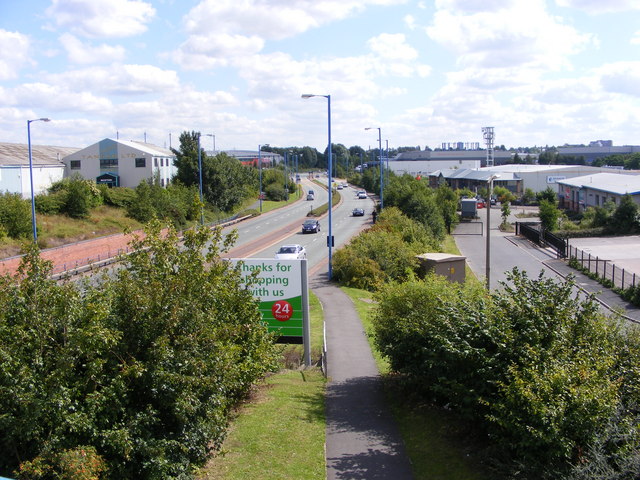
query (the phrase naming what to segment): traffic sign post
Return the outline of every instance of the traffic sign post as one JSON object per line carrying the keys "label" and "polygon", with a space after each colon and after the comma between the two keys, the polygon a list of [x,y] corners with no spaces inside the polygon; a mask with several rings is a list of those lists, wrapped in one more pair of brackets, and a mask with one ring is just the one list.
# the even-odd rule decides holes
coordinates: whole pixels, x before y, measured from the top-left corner
{"label": "traffic sign post", "polygon": [[259,308],[263,320],[269,331],[278,333],[278,343],[304,344],[304,364],[309,367],[311,363],[310,344],[310,333],[308,287],[308,273],[307,260],[252,259],[231,259],[234,264],[241,263],[241,271],[244,283],[250,288],[254,296],[259,302]]}

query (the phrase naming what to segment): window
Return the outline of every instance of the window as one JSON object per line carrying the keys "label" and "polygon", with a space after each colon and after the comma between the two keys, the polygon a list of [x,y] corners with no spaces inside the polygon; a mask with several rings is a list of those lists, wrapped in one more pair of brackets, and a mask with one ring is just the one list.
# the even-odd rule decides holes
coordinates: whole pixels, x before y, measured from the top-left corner
{"label": "window", "polygon": [[81,169],[81,160],[71,160],[70,163],[70,169],[74,170],[78,170]]}
{"label": "window", "polygon": [[114,158],[110,159],[100,159],[100,167],[102,168],[117,167],[118,165],[118,160],[117,158]]}
{"label": "window", "polygon": [[141,168],[146,167],[146,158],[142,157],[143,158],[135,158],[135,167],[137,168]]}
{"label": "window", "polygon": [[158,159],[156,158],[154,158],[154,166],[157,167],[158,167]]}

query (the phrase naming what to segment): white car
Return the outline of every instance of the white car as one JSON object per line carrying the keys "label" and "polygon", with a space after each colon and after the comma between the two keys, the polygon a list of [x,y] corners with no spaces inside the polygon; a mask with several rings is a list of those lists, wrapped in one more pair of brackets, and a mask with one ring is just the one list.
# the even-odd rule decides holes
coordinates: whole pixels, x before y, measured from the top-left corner
{"label": "white car", "polygon": [[367,198],[367,194],[366,191],[359,191],[357,194],[357,198],[361,199],[365,199]]}
{"label": "white car", "polygon": [[289,260],[306,259],[306,248],[298,244],[282,245],[275,255],[275,259],[282,260]]}

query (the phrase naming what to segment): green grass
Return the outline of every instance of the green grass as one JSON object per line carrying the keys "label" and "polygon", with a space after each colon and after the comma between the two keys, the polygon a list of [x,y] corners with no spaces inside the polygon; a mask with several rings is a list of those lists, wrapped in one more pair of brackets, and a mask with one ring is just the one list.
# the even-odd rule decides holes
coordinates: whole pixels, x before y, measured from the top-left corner
{"label": "green grass", "polygon": [[269,377],[253,399],[242,408],[234,420],[221,454],[212,460],[197,476],[198,480],[293,479],[323,480],[326,476],[324,450],[325,430],[324,396],[325,378],[317,368],[303,371],[288,371]]}
{"label": "green grass", "polygon": [[[210,462],[199,474],[198,479],[232,480],[249,478],[260,479],[325,479],[325,467],[324,446],[325,438],[324,391],[326,380],[318,367],[304,370],[284,370],[267,378],[263,384],[257,388],[255,396],[241,408],[232,420],[228,437],[223,446],[223,451]],[[321,303],[311,291],[309,296],[312,363],[319,363],[323,339],[323,316]],[[283,346],[283,365],[297,367],[302,362],[302,345]]]}
{"label": "green grass", "polygon": [[400,429],[404,443],[412,464],[415,480],[488,480],[492,477],[484,472],[480,460],[473,456],[472,452],[476,450],[467,439],[465,428],[452,413],[425,404],[398,385],[394,376],[390,372],[389,362],[373,347],[373,328],[371,320],[375,306],[371,292],[354,288],[340,287],[352,299],[360,317],[379,370],[385,378],[385,388],[386,398]]}

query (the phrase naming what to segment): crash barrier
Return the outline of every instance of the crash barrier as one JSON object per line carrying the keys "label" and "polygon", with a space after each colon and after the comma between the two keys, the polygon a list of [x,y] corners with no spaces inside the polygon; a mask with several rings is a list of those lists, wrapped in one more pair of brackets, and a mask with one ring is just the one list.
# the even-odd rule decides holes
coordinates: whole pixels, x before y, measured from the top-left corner
{"label": "crash barrier", "polygon": [[620,267],[608,260],[601,259],[575,247],[569,246],[569,258],[576,261],[581,265],[583,269],[588,271],[597,276],[598,278],[611,281],[614,286],[624,290],[630,287],[635,287],[637,283],[638,279],[635,273]]}
{"label": "crash barrier", "polygon": [[[78,258],[73,258],[68,261],[59,261],[55,262],[52,268],[50,277],[56,280],[80,274],[118,262],[122,256],[130,253],[131,251],[128,245],[129,240],[125,234],[119,234],[100,238],[103,242],[110,237],[112,237],[112,246],[108,246],[100,253],[93,252],[90,256],[81,256]],[[43,258],[47,259],[47,252],[62,251],[66,249],[72,249],[81,250],[80,247],[98,239],[90,239],[41,251]],[[211,227],[219,226],[224,228],[252,217],[252,215],[247,215],[240,217],[236,215],[218,221],[208,225]],[[5,259],[1,262],[2,268],[6,273],[11,273],[16,271],[23,255]]]}

